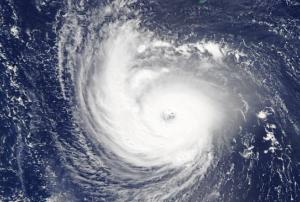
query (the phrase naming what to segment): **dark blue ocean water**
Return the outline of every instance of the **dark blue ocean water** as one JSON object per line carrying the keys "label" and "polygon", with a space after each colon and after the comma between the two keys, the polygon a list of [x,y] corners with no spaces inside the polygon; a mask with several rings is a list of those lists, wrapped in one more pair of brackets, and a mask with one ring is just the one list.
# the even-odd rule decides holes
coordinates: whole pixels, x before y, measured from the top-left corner
{"label": "dark blue ocean water", "polygon": [[[237,130],[232,139],[230,148],[220,159],[215,167],[207,172],[205,176],[192,190],[190,201],[266,201],[300,201],[300,50],[300,2],[296,0],[257,1],[243,0],[238,1],[220,0],[208,0],[203,3],[193,0],[174,0],[138,1],[129,7],[142,11],[142,25],[167,37],[190,41],[196,41],[203,38],[215,41],[224,41],[236,49],[242,50],[247,53],[247,60],[253,61],[246,71],[253,71],[256,79],[265,82],[259,86],[247,81],[248,77],[245,76],[244,86],[237,88],[255,108],[253,114],[258,109],[267,110],[271,107],[268,123],[260,122],[253,116],[248,118],[242,130]],[[74,177],[69,168],[75,164],[67,155],[63,155],[61,148],[69,144],[72,145],[70,153],[76,154],[76,149],[81,150],[74,142],[78,141],[75,128],[79,124],[73,119],[71,106],[75,103],[64,98],[58,75],[58,51],[59,31],[65,23],[64,15],[67,11],[67,2],[61,1],[35,0],[19,1],[0,0],[0,150],[0,201],[111,201],[116,200],[118,194],[92,184],[86,185]],[[72,3],[83,20],[90,11],[110,2],[94,1],[85,1],[84,8],[77,0]],[[97,180],[103,182],[103,187],[118,182],[109,177],[111,172],[106,168],[95,168]],[[264,139],[267,127],[273,132],[277,142],[274,147],[274,142]],[[207,200],[207,193],[217,187],[219,193]],[[247,74],[233,67],[230,76]],[[249,144],[253,146],[250,158],[245,158]],[[88,178],[86,173],[78,171],[79,176]],[[234,79],[230,85],[235,90]],[[83,28],[87,22],[82,20]],[[276,128],[268,127],[274,123]],[[268,150],[273,145],[275,150]],[[68,81],[68,74],[64,77]],[[232,58],[228,57],[229,64]],[[93,145],[87,140],[87,144]]]}

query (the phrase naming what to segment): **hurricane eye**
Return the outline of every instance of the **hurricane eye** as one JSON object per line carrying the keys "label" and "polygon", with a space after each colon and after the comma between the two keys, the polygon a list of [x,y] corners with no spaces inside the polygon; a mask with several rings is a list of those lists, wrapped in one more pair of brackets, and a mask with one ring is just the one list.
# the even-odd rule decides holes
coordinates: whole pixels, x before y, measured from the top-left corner
{"label": "hurricane eye", "polygon": [[174,111],[170,110],[165,110],[167,111],[163,111],[161,114],[162,119],[167,122],[168,122],[172,121],[176,119],[176,113]]}

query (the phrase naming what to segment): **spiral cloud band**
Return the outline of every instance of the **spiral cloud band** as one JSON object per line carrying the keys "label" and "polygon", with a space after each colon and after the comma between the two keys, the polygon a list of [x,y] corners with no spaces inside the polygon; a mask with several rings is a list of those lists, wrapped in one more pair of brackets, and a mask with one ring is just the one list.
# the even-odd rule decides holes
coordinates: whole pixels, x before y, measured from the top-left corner
{"label": "spiral cloud band", "polygon": [[[111,173],[111,180],[120,182],[120,186],[114,185],[108,186],[106,191],[117,190],[120,200],[160,200],[167,199],[194,185],[194,181],[201,179],[209,167],[213,166],[214,154],[221,146],[226,144],[226,140],[233,128],[232,124],[236,119],[235,115],[245,113],[242,108],[243,102],[238,100],[225,85],[227,78],[221,74],[229,72],[230,67],[226,66],[223,59],[230,50],[228,47],[211,41],[182,42],[171,39],[166,39],[142,27],[139,18],[131,19],[117,19],[113,21],[106,22],[104,17],[115,12],[131,12],[123,4],[117,3],[109,5],[96,14],[92,14],[89,20],[93,31],[84,32],[76,20],[72,16],[61,34],[61,55],[61,65],[60,74],[68,72],[74,85],[75,100],[74,115],[81,123],[80,127],[85,131],[83,138],[78,138],[81,143],[86,136],[91,140],[94,146],[99,149],[98,153],[85,148],[83,156],[88,156],[88,163],[92,159],[100,165],[109,168]],[[76,154],[74,158],[76,162],[75,173],[84,171],[90,173],[95,167],[87,169],[85,163]],[[123,184],[126,180],[127,186],[135,186],[149,181],[151,185],[143,186],[139,189],[126,189]],[[62,88],[67,90],[67,83],[62,81]],[[95,31],[101,23],[101,31]],[[228,129],[224,131],[224,124]],[[70,43],[69,37],[73,38]],[[236,52],[237,57],[241,54]]]}
{"label": "spiral cloud band", "polygon": [[[103,130],[105,135],[96,133],[96,138],[124,160],[138,166],[158,166],[166,164],[183,165],[192,161],[206,149],[211,141],[213,129],[217,124],[221,115],[218,104],[214,99],[212,93],[217,89],[207,82],[197,81],[193,72],[185,72],[185,67],[178,66],[177,60],[173,61],[174,54],[181,54],[170,43],[155,41],[146,38],[135,29],[136,25],[131,22],[117,27],[112,27],[109,31],[111,35],[105,41],[98,56],[103,58],[101,64],[96,64],[93,75],[91,75],[85,97],[81,101],[87,107],[95,125]],[[166,51],[167,55],[158,55],[159,51]],[[187,53],[181,57],[187,59],[191,56]],[[201,63],[199,67],[201,72]],[[148,60],[152,61],[147,64]]]}

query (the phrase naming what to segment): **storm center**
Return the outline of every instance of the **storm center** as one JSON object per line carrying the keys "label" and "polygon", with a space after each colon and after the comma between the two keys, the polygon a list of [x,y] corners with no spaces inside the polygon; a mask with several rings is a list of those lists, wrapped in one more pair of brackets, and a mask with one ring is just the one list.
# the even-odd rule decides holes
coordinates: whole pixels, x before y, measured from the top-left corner
{"label": "storm center", "polygon": [[167,111],[163,111],[161,115],[163,120],[166,121],[171,121],[175,119],[176,117],[176,113],[174,111],[170,110],[165,110]]}

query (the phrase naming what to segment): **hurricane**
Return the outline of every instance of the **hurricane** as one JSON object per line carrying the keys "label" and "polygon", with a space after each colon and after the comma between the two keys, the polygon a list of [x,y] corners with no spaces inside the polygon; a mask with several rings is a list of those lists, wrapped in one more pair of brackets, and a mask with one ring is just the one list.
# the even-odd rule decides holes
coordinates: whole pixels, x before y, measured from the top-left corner
{"label": "hurricane", "polygon": [[[300,196],[299,115],[300,85],[299,81],[300,37],[299,5],[294,1],[259,2],[181,1],[147,1],[133,0],[83,1],[65,1],[59,5],[53,17],[52,32],[45,35],[50,47],[42,58],[46,67],[39,70],[24,70],[7,62],[7,71],[16,78],[23,75],[30,80],[29,84],[17,79],[14,87],[20,90],[20,98],[14,99],[27,116],[13,119],[18,121],[16,143],[16,167],[20,184],[19,191],[9,200],[48,201],[297,201]],[[27,28],[24,32],[34,44],[39,44],[39,30]],[[45,176],[31,186],[34,177],[29,176],[31,158],[37,158],[33,176]],[[50,11],[53,4],[35,2],[38,12]],[[24,54],[24,64],[30,64],[32,52],[42,51],[30,47]],[[22,28],[13,27],[10,32],[20,40],[19,32]],[[34,186],[41,187],[39,196],[33,195]],[[50,43],[49,37],[54,39],[54,44]],[[38,64],[38,58],[32,64]]]}

